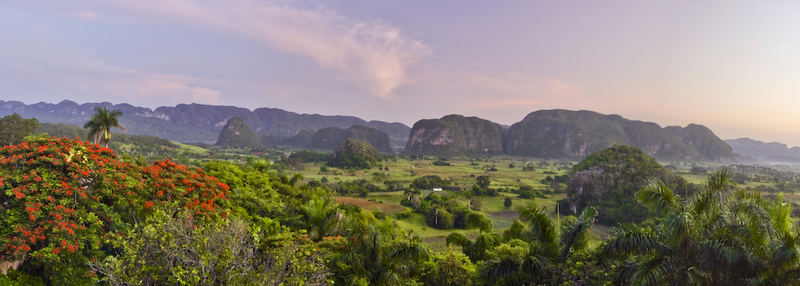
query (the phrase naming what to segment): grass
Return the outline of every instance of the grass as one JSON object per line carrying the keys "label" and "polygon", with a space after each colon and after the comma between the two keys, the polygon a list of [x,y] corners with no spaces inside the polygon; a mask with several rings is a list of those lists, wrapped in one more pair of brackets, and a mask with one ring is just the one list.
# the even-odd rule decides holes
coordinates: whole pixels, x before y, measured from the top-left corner
{"label": "grass", "polygon": [[392,215],[396,214],[405,210],[406,208],[397,204],[387,204],[363,198],[349,197],[341,196],[337,196],[333,198],[335,202],[341,204],[357,206],[363,209],[370,210],[379,210],[384,213],[388,215]]}
{"label": "grass", "polygon": [[473,239],[479,235],[479,230],[475,229],[471,229],[467,230],[463,229],[449,229],[445,230],[441,229],[437,229],[426,225],[424,216],[422,214],[414,213],[407,218],[396,220],[397,226],[404,232],[411,231],[413,235],[418,235],[422,241],[430,247],[437,250],[446,249],[446,237],[453,233],[459,233],[463,234],[469,238]]}
{"label": "grass", "polygon": [[[416,178],[428,175],[436,175],[453,181],[454,185],[464,190],[471,189],[477,176],[488,175],[492,180],[491,188],[506,189],[514,189],[523,183],[538,188],[549,187],[541,182],[545,177],[566,174],[570,164],[556,161],[536,160],[507,157],[494,157],[481,159],[459,158],[447,160],[452,166],[439,166],[431,164],[437,160],[429,158],[420,160],[399,159],[384,162],[382,167],[389,167],[389,172],[375,168],[367,170],[351,171],[328,167],[328,172],[319,172],[324,163],[306,163],[297,172],[307,180],[320,180],[324,177],[330,182],[335,182],[365,179],[379,185],[382,180],[398,181],[407,186]],[[501,192],[496,196],[480,196],[471,198],[481,204],[480,212],[492,221],[496,232],[501,233],[512,224],[519,215],[517,209],[532,202],[551,211],[554,219],[556,201],[565,198],[565,194],[556,194],[543,198],[527,199],[519,198],[515,193]],[[414,213],[409,217],[396,220],[397,227],[404,232],[410,231],[421,238],[430,248],[442,250],[446,248],[446,237],[453,233],[461,233],[473,239],[481,233],[476,229],[437,229],[427,225],[422,214]],[[403,190],[393,192],[377,192],[369,193],[367,198],[335,197],[336,202],[361,207],[367,210],[379,210],[391,216],[406,209],[401,203],[404,198]],[[470,200],[466,197],[447,191],[456,200],[466,206]],[[512,197],[512,206],[508,208],[504,206],[505,197]],[[534,170],[523,170],[523,166],[529,163],[534,164]],[[376,172],[381,174],[381,178],[373,180]],[[487,171],[493,167],[498,171]],[[427,190],[423,196],[428,194]]]}
{"label": "grass", "polygon": [[[465,158],[459,158],[448,160],[451,166],[439,166],[433,165],[434,159],[411,160],[400,158],[393,160],[385,161],[382,165],[389,168],[388,172],[380,171],[376,167],[368,170],[350,171],[328,167],[329,171],[324,173],[320,172],[320,168],[325,163],[305,163],[300,170],[295,171],[301,174],[307,179],[320,179],[324,177],[331,181],[341,181],[361,179],[372,179],[373,173],[378,172],[385,174],[387,180],[398,181],[408,184],[418,177],[429,175],[435,175],[452,180],[455,186],[465,189],[469,189],[475,181],[475,177],[482,175],[489,175],[492,180],[491,188],[515,188],[522,184],[538,187],[548,187],[540,182],[548,176],[562,175],[569,171],[569,163],[546,160],[537,160],[508,157],[498,157],[480,160]],[[526,171],[521,167],[528,163],[533,163],[536,168],[532,171]],[[498,171],[487,171],[493,167]],[[510,164],[514,164],[514,168],[509,168]]]}
{"label": "grass", "polygon": [[[400,158],[383,162],[381,167],[389,167],[388,171],[376,168],[358,171],[349,171],[328,167],[328,172],[319,172],[324,163],[306,163],[296,172],[303,175],[306,180],[320,180],[324,178],[331,182],[367,179],[380,186],[384,180],[397,181],[404,185],[410,184],[414,179],[428,175],[436,175],[451,180],[455,186],[465,190],[471,190],[477,176],[488,175],[491,179],[491,187],[502,190],[515,189],[524,184],[532,186],[536,189],[549,187],[541,182],[545,177],[567,174],[574,162],[500,156],[488,158],[453,158],[446,160],[452,166],[437,166],[432,163],[438,159],[430,158],[415,160]],[[545,198],[525,199],[519,198],[516,194],[501,191],[497,197],[479,196],[471,198],[481,203],[480,211],[492,221],[495,231],[500,234],[520,216],[516,210],[520,207],[532,202],[548,211],[553,219],[557,219],[555,208],[557,201],[565,198],[566,194],[549,194]],[[411,231],[414,235],[418,235],[430,248],[442,250],[446,248],[446,237],[452,233],[461,233],[470,238],[476,238],[480,232],[476,229],[454,229],[442,230],[426,226],[423,214],[413,213],[410,217],[396,220],[397,227],[405,232]],[[367,198],[336,197],[337,202],[358,206],[368,210],[380,210],[391,216],[406,209],[400,204],[404,197],[403,191],[370,193]],[[676,173],[691,183],[700,185],[705,184],[709,174],[692,174],[688,172],[689,165],[683,164]],[[593,228],[591,245],[595,246],[608,236],[612,227],[596,224]],[[465,196],[455,194],[452,198],[466,206],[470,200]],[[739,187],[754,187],[773,184],[749,181]],[[800,195],[786,195],[786,200],[800,203]],[[512,206],[508,209],[504,205],[505,197],[512,197]],[[534,166],[534,170],[523,170],[523,166],[530,163]],[[427,195],[430,191],[425,191],[422,196]],[[494,167],[497,171],[488,171]]]}
{"label": "grass", "polygon": [[206,154],[210,151],[206,149],[201,147],[192,145],[184,144],[177,142],[171,142],[174,144],[178,146],[181,151],[185,151],[190,153],[199,154]]}

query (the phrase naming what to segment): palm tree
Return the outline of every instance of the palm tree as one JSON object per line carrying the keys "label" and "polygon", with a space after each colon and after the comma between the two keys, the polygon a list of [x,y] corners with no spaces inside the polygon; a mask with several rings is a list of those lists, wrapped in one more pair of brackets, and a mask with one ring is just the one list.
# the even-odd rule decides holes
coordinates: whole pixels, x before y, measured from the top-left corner
{"label": "palm tree", "polygon": [[111,138],[111,128],[116,128],[124,131],[126,129],[119,123],[118,118],[123,114],[120,110],[109,111],[107,108],[95,107],[95,113],[89,121],[83,127],[89,129],[89,137],[92,138],[94,143],[103,142],[107,148]]}
{"label": "palm tree", "polygon": [[[527,223],[529,229],[522,235],[524,240],[530,245],[529,253],[524,257],[498,257],[487,261],[481,275],[486,281],[494,281],[500,284],[517,285],[523,283],[535,281],[546,284],[553,281],[547,281],[548,277],[558,277],[563,276],[558,265],[564,264],[572,253],[585,249],[587,245],[589,233],[597,215],[596,208],[587,208],[583,210],[579,217],[570,219],[561,227],[560,234],[556,225],[544,209],[532,204],[519,209],[521,219]],[[540,275],[547,272],[552,275]],[[458,240],[454,236],[453,243]]]}
{"label": "palm tree", "polygon": [[401,240],[392,241],[374,227],[370,227],[365,233],[353,236],[356,241],[345,253],[335,259],[335,265],[345,266],[341,270],[346,280],[340,282],[351,285],[361,285],[365,283],[369,285],[404,285],[408,277],[413,277],[427,258],[429,254],[427,249],[418,237],[412,237],[410,232]]}
{"label": "palm tree", "polygon": [[301,209],[304,211],[306,221],[309,231],[309,235],[312,240],[320,240],[325,235],[336,232],[340,226],[343,215],[339,210],[333,200],[329,197],[315,197],[308,201],[306,206]]}
{"label": "palm tree", "polygon": [[[780,230],[776,226],[782,217],[787,221],[789,213],[761,200],[760,194],[735,190],[736,184],[730,180],[727,171],[720,171],[711,176],[702,190],[691,198],[681,198],[662,182],[655,180],[636,194],[639,202],[660,215],[654,226],[624,225],[615,229],[602,248],[603,255],[618,261],[623,266],[618,268],[616,282],[623,284],[652,285],[739,285],[751,283],[759,279],[759,275],[768,265],[766,261],[773,260],[776,267],[788,264],[797,265],[797,249],[794,244],[794,237],[785,222]],[[784,239],[783,248],[786,254],[784,261],[774,261],[771,249],[776,249],[779,253],[782,246],[773,246],[783,235]],[[774,280],[765,276],[765,280]]]}
{"label": "palm tree", "polygon": [[771,252],[768,260],[766,269],[762,272],[755,284],[768,285],[789,285],[796,284],[800,277],[800,244],[798,240],[798,233],[794,226],[791,216],[791,204],[783,202],[783,194],[778,194],[775,200],[768,209],[770,219],[777,235],[777,239],[772,244],[770,248]]}

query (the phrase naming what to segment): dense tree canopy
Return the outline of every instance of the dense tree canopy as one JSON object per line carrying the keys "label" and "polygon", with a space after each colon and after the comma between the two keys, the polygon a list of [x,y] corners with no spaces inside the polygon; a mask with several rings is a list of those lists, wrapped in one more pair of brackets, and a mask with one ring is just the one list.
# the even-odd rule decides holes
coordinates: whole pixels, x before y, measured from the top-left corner
{"label": "dense tree canopy", "polygon": [[15,113],[4,117],[0,120],[0,146],[11,145],[21,143],[26,136],[33,135],[39,127],[39,121],[34,118],[24,119],[19,114]]}

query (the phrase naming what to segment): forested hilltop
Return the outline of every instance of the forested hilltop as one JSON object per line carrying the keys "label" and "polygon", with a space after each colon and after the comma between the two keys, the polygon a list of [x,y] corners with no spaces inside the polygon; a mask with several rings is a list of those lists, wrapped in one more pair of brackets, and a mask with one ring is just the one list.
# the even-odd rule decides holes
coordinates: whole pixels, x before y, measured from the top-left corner
{"label": "forested hilltop", "polygon": [[[650,155],[633,147],[618,145],[591,154],[579,162],[499,157],[494,158],[402,156],[380,153],[368,142],[348,137],[331,153],[311,151],[284,152],[240,145],[235,149],[189,146],[154,137],[116,134],[122,114],[98,109],[83,128],[71,125],[45,124],[15,115],[0,118],[0,252],[0,285],[567,285],[689,285],[798,284],[800,269],[795,189],[800,186],[800,175],[738,165],[709,167],[685,164],[662,166]],[[237,119],[229,123],[248,138]],[[791,194],[777,193],[775,181]]]}

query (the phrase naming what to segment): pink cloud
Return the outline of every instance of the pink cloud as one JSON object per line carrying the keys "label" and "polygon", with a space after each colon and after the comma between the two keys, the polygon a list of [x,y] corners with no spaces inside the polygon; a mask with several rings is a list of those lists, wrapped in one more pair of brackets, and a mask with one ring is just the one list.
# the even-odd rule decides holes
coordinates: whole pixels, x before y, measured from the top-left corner
{"label": "pink cloud", "polygon": [[476,110],[483,109],[526,106],[527,107],[558,105],[577,101],[583,98],[582,93],[577,88],[566,82],[555,78],[527,74],[507,73],[492,73],[462,69],[428,69],[418,73],[412,78],[411,83],[415,92],[440,96],[449,103]]}
{"label": "pink cloud", "polygon": [[311,9],[303,9],[267,3],[257,2],[223,1],[225,2],[172,0],[116,0],[111,2],[126,8],[156,17],[240,36],[284,52],[310,58],[323,67],[333,70],[347,80],[377,96],[386,97],[397,87],[405,82],[408,68],[418,62],[430,53],[429,48],[421,42],[407,37],[399,28],[377,21],[358,21],[347,18],[332,10],[323,8]]}
{"label": "pink cloud", "polygon": [[99,16],[95,11],[89,10],[85,10],[78,13],[77,12],[77,16],[82,19],[89,21],[93,21],[98,19],[100,17]]}

